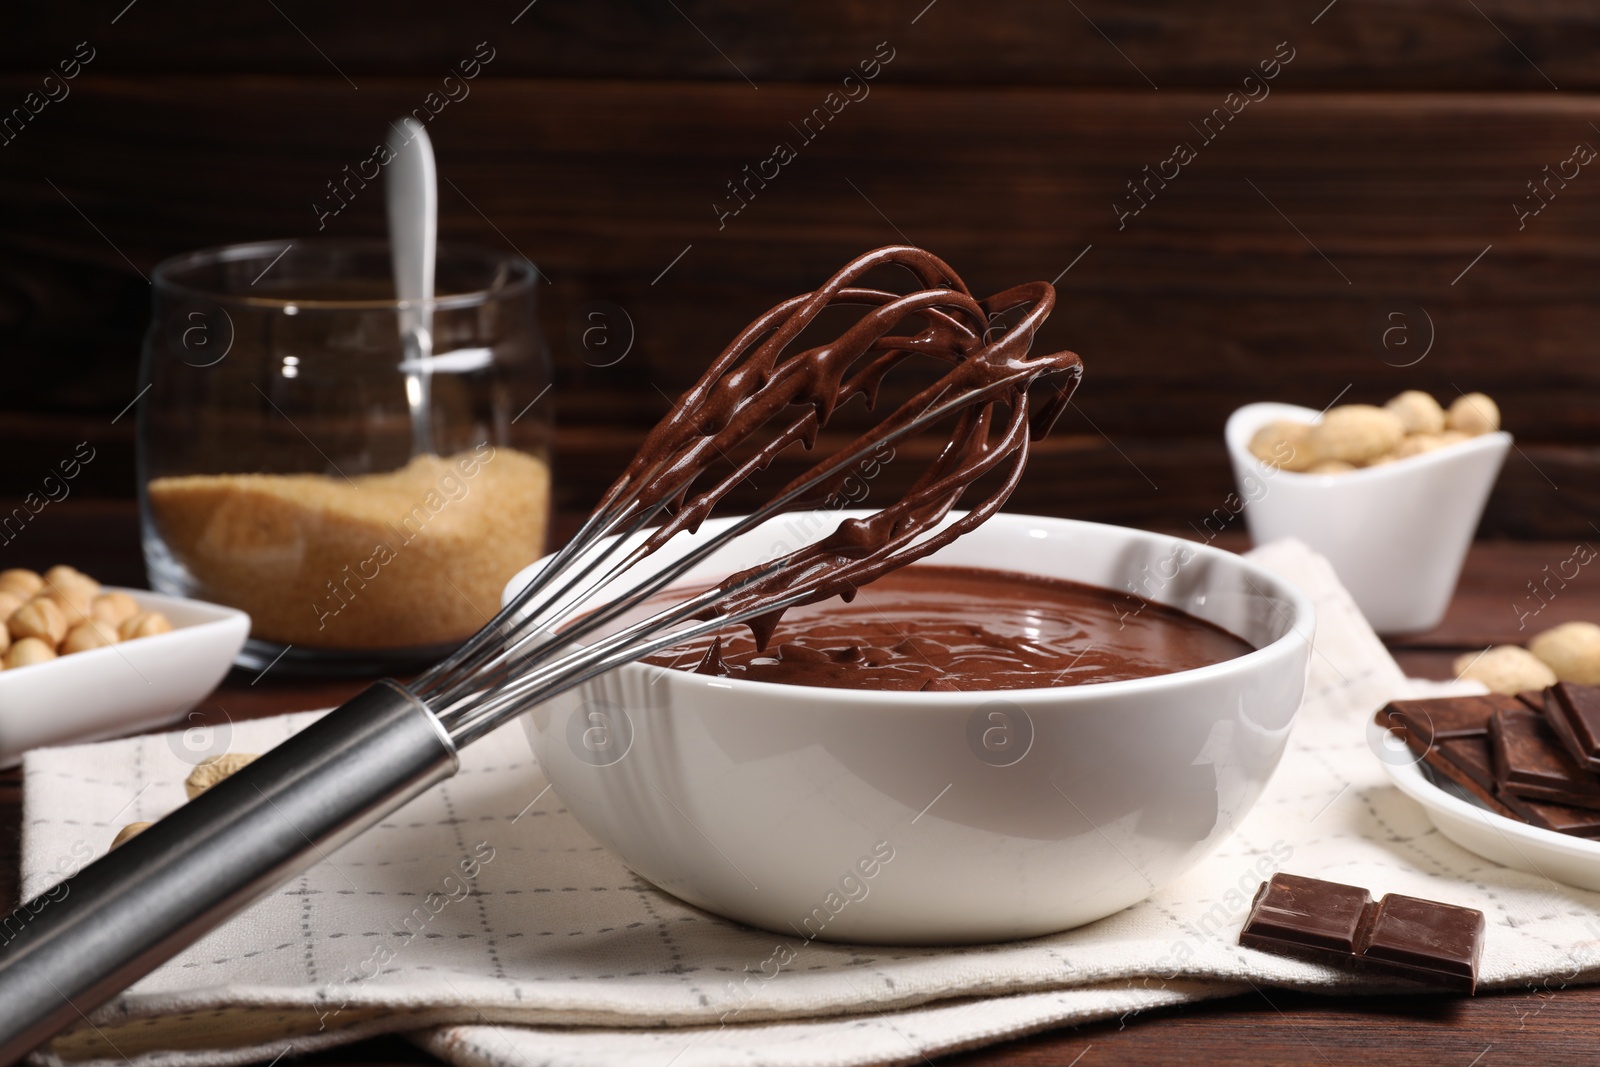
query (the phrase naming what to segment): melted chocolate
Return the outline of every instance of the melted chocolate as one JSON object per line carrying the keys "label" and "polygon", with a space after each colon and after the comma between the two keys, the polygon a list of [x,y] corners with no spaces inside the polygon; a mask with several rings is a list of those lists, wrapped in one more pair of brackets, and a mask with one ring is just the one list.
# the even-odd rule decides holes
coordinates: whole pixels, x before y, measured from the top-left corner
{"label": "melted chocolate", "polygon": [[[1054,289],[1048,282],[1025,283],[984,299],[975,298],[949,265],[922,249],[894,245],[856,257],[819,288],[776,304],[742,331],[649,434],[621,478],[607,491],[592,520],[611,528],[664,515],[644,547],[649,552],[679,532],[695,530],[727,493],[793,445],[811,449],[836,408],[859,395],[872,404],[886,375],[909,359],[947,364],[944,373],[859,437],[777,491],[784,511],[824,507],[854,473],[856,463],[876,446],[929,428],[945,441],[905,495],[866,519],[846,519],[829,535],[770,563],[730,576],[723,584],[726,594],[700,614],[706,619],[742,611],[763,646],[787,605],[850,595],[855,589],[934,551],[984,522],[1009,496],[1023,473],[1030,441],[1046,433],[1067,405],[1082,372],[1080,357],[1068,351],[1030,357],[1034,336],[1054,306]],[[863,308],[858,321],[827,343],[791,352],[795,340],[827,309],[850,305]],[[860,286],[866,273],[892,264],[907,269],[919,287],[905,294]],[[964,516],[934,532],[974,481],[993,472],[996,487]]]}
{"label": "melted chocolate", "polygon": [[[811,452],[836,409],[860,397],[870,410],[889,372],[907,362],[932,363],[942,374],[861,434],[776,491],[759,514],[836,509],[867,457],[895,456],[895,447],[921,433],[933,438],[934,448],[906,448],[904,456],[930,456],[902,496],[865,518],[844,518],[829,534],[786,555],[727,577],[716,590],[683,610],[704,621],[731,619],[746,623],[763,648],[786,610],[839,597],[849,600],[859,588],[948,544],[996,514],[1021,479],[1031,442],[1047,433],[1068,405],[1082,374],[1081,359],[1071,351],[1029,355],[1036,333],[1055,305],[1052,284],[1031,281],[980,300],[944,261],[916,247],[888,246],[856,257],[815,290],[777,303],[740,332],[653,429],[572,540],[528,587],[473,639],[419,680],[419,692],[446,701],[517,684],[528,663],[519,650],[546,627],[575,641],[636,609],[647,589],[577,618],[547,619],[543,614],[600,565],[581,557],[605,535],[641,535],[621,570],[647,556],[680,532],[694,532],[729,492],[795,446]],[[797,340],[824,314],[859,307],[858,319],[831,340],[801,348]],[[866,274],[901,267],[915,283],[906,294],[862,285]],[[982,478],[985,496],[964,501],[970,487]],[[958,503],[967,510],[946,523]]]}
{"label": "melted chocolate", "polygon": [[[916,564],[887,575],[859,589],[852,602],[832,601],[790,608],[763,651],[746,630],[737,628],[652,656],[648,662],[753,680],[825,687],[891,690],[1006,690],[1140,678],[1203,666],[1244,655],[1251,646],[1217,627],[1170,607],[1134,603],[1128,595],[1092,586],[1007,572]],[[685,598],[682,588],[661,592],[651,606],[661,607]]]}

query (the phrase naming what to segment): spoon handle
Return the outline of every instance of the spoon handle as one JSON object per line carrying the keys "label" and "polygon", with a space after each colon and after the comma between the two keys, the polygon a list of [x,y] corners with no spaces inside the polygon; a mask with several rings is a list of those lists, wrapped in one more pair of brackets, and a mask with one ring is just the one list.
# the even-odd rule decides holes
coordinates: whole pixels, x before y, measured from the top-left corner
{"label": "spoon handle", "polygon": [[399,328],[406,374],[406,390],[413,434],[413,455],[429,454],[434,451],[431,430],[431,372],[433,309],[437,239],[438,190],[435,160],[429,136],[421,124],[409,117],[392,123],[388,144],[393,157],[386,166],[385,191],[396,298],[409,304],[399,312]]}

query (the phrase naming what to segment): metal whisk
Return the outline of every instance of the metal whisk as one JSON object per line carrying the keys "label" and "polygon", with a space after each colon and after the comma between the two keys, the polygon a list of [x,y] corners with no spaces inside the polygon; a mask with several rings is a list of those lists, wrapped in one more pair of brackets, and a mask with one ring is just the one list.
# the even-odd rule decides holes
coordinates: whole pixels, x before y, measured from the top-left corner
{"label": "metal whisk", "polygon": [[[1033,336],[1054,305],[1052,286],[1036,282],[977,300],[946,264],[920,249],[896,246],[859,256],[815,291],[780,303],[745,329],[673,407],[579,531],[478,635],[410,684],[381,681],[16,913],[21,928],[0,952],[0,1065],[18,1059],[237,912],[457,770],[457,750],[536,705],[629,661],[738,623],[768,635],[784,609],[842,594],[953,541],[997,511],[1021,478],[1030,440],[1046,432],[1064,408],[1082,372],[1072,352],[1029,357]],[[738,573],[639,622],[618,621],[736,538],[777,514],[824,505],[873,450],[942,425],[948,438],[902,498],[792,553]],[[787,484],[765,506],[596,606],[590,601],[627,580],[632,569],[677,534],[695,529],[733,488],[796,443],[809,450],[837,407],[859,395],[871,403],[890,370],[918,356],[947,363],[944,373],[867,431]],[[855,324],[825,344],[788,351],[826,308],[865,306]],[[890,264],[909,269],[921,287],[904,294],[858,285],[864,273]],[[963,515],[946,521],[973,481],[992,474],[993,489]],[[915,334],[891,333],[909,319],[922,323]]]}

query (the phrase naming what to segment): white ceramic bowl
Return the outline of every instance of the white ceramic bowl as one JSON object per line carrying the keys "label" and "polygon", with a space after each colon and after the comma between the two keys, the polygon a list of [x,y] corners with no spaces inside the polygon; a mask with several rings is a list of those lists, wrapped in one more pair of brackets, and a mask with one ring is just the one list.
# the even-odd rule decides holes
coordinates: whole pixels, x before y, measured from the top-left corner
{"label": "white ceramic bowl", "polygon": [[38,747],[92,741],[169,724],[194,707],[224,676],[249,632],[249,616],[233,608],[136,589],[122,589],[144,610],[160,611],[174,624],[171,632],[65,656],[42,664],[0,671],[0,767],[16,766],[25,750]]}
{"label": "white ceramic bowl", "polygon": [[1249,440],[1258,429],[1275,419],[1316,422],[1317,410],[1277,403],[1254,403],[1235,410],[1226,423],[1225,437],[1248,527],[1256,544],[1293,536],[1328,558],[1373,628],[1381,633],[1410,633],[1431,629],[1443,619],[1485,504],[1513,438],[1499,431],[1393,463],[1336,474],[1309,474],[1281,471],[1265,466],[1249,452]]}
{"label": "white ceramic bowl", "polygon": [[[1004,692],[871,692],[716,678],[635,663],[619,668],[531,711],[524,719],[534,751],[555,790],[579,822],[641,876],[693,905],[788,936],[883,943],[950,943],[1014,939],[1070,928],[1122,910],[1170,882],[1212,850],[1248,812],[1279,760],[1304,689],[1314,611],[1304,596],[1268,571],[1229,553],[1157,534],[1082,522],[1002,514],[929,559],[940,564],[1004,569],[1139,591],[1125,602],[1137,611],[1142,597],[1186,610],[1244,637],[1256,650],[1231,661],[1152,679]],[[736,540],[685,579],[709,581],[825,534],[849,511],[782,517]],[[716,520],[693,537],[678,538],[640,567],[656,568],[734,520]],[[542,564],[535,564],[508,585],[508,597]]]}

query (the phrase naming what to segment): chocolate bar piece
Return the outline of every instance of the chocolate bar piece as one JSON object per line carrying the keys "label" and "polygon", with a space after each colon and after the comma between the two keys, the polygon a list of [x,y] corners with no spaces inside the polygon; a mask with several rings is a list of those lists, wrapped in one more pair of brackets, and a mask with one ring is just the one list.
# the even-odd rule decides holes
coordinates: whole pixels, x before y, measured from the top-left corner
{"label": "chocolate bar piece", "polygon": [[1400,734],[1410,748],[1437,777],[1443,776],[1492,812],[1518,821],[1533,822],[1523,802],[1498,796],[1488,737],[1488,722],[1496,709],[1516,705],[1507,698],[1492,695],[1390,703],[1376,715],[1378,723]]}
{"label": "chocolate bar piece", "polygon": [[1436,746],[1437,752],[1467,776],[1475,784],[1485,791],[1493,793],[1497,785],[1488,737],[1465,738],[1444,742]]}
{"label": "chocolate bar piece", "polygon": [[1442,742],[1422,754],[1430,770],[1452,781],[1483,806],[1496,813],[1543,829],[1584,837],[1600,837],[1600,811],[1546,802],[1537,802],[1496,791],[1496,782],[1489,742],[1486,735],[1479,737],[1463,737]]}
{"label": "chocolate bar piece", "polygon": [[1240,936],[1240,943],[1249,947],[1289,954],[1276,946],[1284,945],[1348,955],[1356,952],[1361,925],[1371,901],[1369,892],[1362,888],[1279,872],[1259,888]]}
{"label": "chocolate bar piece", "polygon": [[1405,700],[1390,702],[1379,715],[1379,722],[1404,734],[1414,750],[1421,753],[1431,744],[1460,738],[1487,736],[1489,718],[1496,709],[1518,706],[1515,699],[1495,694],[1480,696],[1451,697],[1421,700]]}
{"label": "chocolate bar piece", "polygon": [[1590,772],[1600,772],[1600,687],[1575,685],[1564,682],[1544,691],[1539,708],[1555,734],[1579,766]]}
{"label": "chocolate bar piece", "polygon": [[1388,894],[1374,907],[1361,949],[1362,958],[1394,967],[1400,973],[1445,987],[1474,992],[1486,922],[1482,911],[1399,894]]}
{"label": "chocolate bar piece", "polygon": [[1551,801],[1569,806],[1600,809],[1600,778],[1581,768],[1561,744],[1545,718],[1525,709],[1497,709],[1490,720],[1490,738],[1494,756],[1497,789],[1502,793],[1532,800]]}
{"label": "chocolate bar piece", "polygon": [[1495,813],[1515,820],[1537,824],[1527,800],[1497,791],[1489,742],[1486,736],[1482,738],[1465,738],[1443,743],[1426,754],[1424,760],[1430,770],[1452,781],[1477,802]]}
{"label": "chocolate bar piece", "polygon": [[1280,872],[1259,887],[1240,935],[1240,945],[1274,953],[1325,962],[1354,971],[1400,976],[1440,988],[1474,993],[1485,924],[1484,915],[1477,910],[1391,893],[1375,904],[1366,889]]}
{"label": "chocolate bar piece", "polygon": [[1516,803],[1519,815],[1525,812],[1524,820],[1537,827],[1584,838],[1600,838],[1600,811],[1541,802],[1523,800]]}
{"label": "chocolate bar piece", "polygon": [[[1444,698],[1438,700],[1394,701],[1376,715],[1377,722],[1401,735],[1422,760],[1437,784],[1441,777],[1458,788],[1464,796],[1495,813],[1546,830],[1600,840],[1600,811],[1541,801],[1535,801],[1497,792],[1495,771],[1488,736],[1488,721],[1496,708],[1515,707],[1507,698],[1491,695],[1484,697]],[[1526,707],[1544,706],[1544,691],[1518,694],[1516,700]]]}

